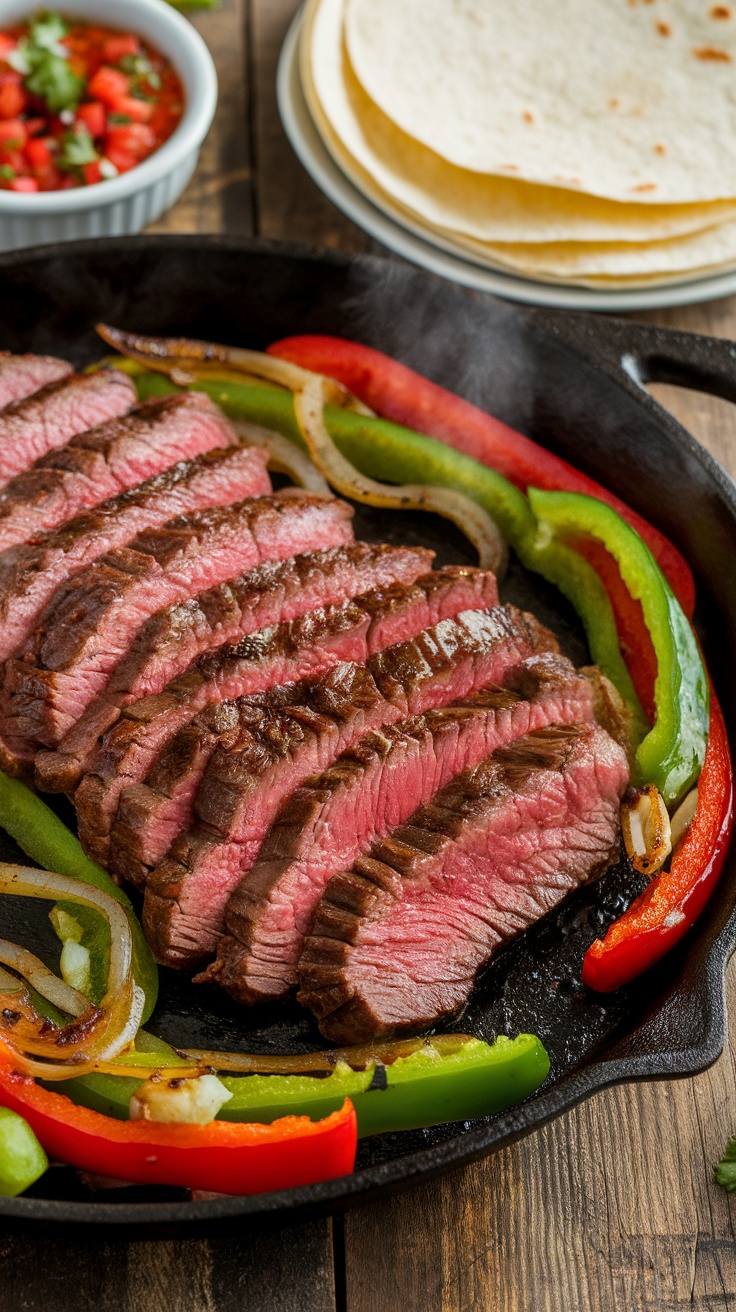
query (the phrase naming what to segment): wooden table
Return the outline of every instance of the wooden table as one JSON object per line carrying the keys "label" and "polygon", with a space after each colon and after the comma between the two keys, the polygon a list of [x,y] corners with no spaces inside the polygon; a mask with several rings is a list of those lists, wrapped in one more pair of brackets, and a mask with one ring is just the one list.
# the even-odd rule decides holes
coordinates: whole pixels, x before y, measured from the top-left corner
{"label": "wooden table", "polygon": [[[712,1169],[729,1134],[736,1131],[736,964],[728,976],[732,1043],[711,1070],[693,1080],[626,1086],[603,1092],[526,1140],[443,1180],[339,1218],[242,1238],[121,1244],[0,1237],[0,1312],[345,1312],[650,1312],[712,1311],[736,1308],[735,1205],[713,1184]],[[318,192],[292,154],[279,123],[274,92],[276,57],[297,0],[222,0],[221,9],[194,19],[217,60],[221,82],[220,110],[195,179],[177,208],[156,226],[163,232],[191,231],[292,240],[347,250],[379,249]],[[657,396],[736,474],[736,423],[728,404],[673,388],[656,387]],[[648,316],[654,322],[736,338],[736,299]]]}

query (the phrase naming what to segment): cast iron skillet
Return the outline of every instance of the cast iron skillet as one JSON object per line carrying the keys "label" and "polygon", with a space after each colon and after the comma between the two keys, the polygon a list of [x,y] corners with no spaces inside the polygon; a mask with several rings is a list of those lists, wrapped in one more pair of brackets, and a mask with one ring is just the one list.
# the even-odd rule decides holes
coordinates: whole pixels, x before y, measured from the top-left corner
{"label": "cast iron skillet", "polygon": [[[75,244],[0,257],[0,348],[59,353],[84,366],[102,353],[92,325],[98,320],[153,333],[181,333],[260,348],[285,333],[316,331],[345,335],[378,347],[469,398],[599,478],[672,537],[695,568],[698,586],[698,625],[731,728],[736,727],[736,691],[728,674],[728,652],[736,647],[736,595],[731,582],[736,555],[736,490],[720,467],[648,394],[642,384],[653,379],[697,387],[736,401],[736,345],[592,315],[529,309],[463,289],[395,261],[315,253],[284,246],[182,237],[151,237]],[[714,1061],[725,1039],[724,968],[736,941],[736,859],[730,859],[710,908],[679,949],[637,983],[607,999],[588,994],[578,977],[585,949],[639,887],[623,862],[592,888],[581,890],[501,956],[478,986],[459,1027],[485,1037],[531,1029],[540,1034],[552,1056],[552,1075],[538,1094],[510,1113],[478,1122],[364,1141],[355,1176],[265,1197],[192,1202],[176,1191],[128,1190],[101,1197],[83,1189],[73,1172],[56,1167],[24,1198],[0,1201],[4,1224],[84,1223],[122,1229],[192,1232],[268,1216],[296,1217],[345,1206],[436,1175],[520,1137],[603,1086],[625,1080],[692,1075]],[[164,970],[161,1002],[151,1027],[163,1037],[193,1045],[296,1052],[320,1044],[316,1032],[298,1007],[249,1012]],[[364,536],[422,541],[438,548],[439,562],[470,559],[462,539],[431,518],[360,512],[358,530]],[[527,604],[556,629],[574,660],[586,658],[576,621],[553,591],[513,567],[502,589],[503,598]],[[0,858],[18,855],[6,838]]]}

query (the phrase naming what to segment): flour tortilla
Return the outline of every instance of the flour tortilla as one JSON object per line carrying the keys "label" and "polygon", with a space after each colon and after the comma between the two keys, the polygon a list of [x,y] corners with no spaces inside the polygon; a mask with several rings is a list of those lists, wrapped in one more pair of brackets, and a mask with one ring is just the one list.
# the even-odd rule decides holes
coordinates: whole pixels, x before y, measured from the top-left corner
{"label": "flour tortilla", "polygon": [[736,10],[703,0],[539,0],[345,0],[345,39],[352,66],[366,94],[401,131],[458,168],[586,193],[621,202],[682,204],[736,198]]}
{"label": "flour tortilla", "polygon": [[301,78],[312,116],[329,149],[345,172],[381,206],[387,197],[431,229],[483,242],[650,241],[698,231],[726,219],[736,219],[736,201],[678,206],[623,204],[558,188],[546,187],[457,168],[401,131],[369,98],[356,77],[343,42],[344,0],[313,0],[305,20],[301,49]]}

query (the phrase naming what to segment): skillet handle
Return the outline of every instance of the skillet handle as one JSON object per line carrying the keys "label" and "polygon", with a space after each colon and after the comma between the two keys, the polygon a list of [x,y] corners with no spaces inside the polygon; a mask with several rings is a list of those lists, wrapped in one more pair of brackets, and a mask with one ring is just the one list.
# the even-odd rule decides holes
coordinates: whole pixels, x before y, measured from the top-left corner
{"label": "skillet handle", "polygon": [[634,321],[585,315],[586,324],[573,327],[569,315],[564,326],[557,318],[556,336],[574,340],[574,345],[615,374],[630,387],[632,382],[640,387],[651,382],[668,383],[716,395],[736,403],[736,341],[665,328]]}

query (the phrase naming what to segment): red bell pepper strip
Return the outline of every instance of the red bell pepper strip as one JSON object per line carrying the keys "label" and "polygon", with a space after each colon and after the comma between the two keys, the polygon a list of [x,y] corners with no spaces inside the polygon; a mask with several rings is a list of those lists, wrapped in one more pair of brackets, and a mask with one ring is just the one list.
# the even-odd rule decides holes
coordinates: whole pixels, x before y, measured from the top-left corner
{"label": "red bell pepper strip", "polygon": [[685,613],[691,618],[695,602],[695,587],[691,570],[679,551],[667,538],[613,494],[557,456],[475,406],[378,351],[344,339],[323,335],[301,335],[283,339],[268,346],[268,353],[335,379],[382,417],[438,439],[487,465],[524,491],[530,485],[547,490],[575,491],[596,497],[613,507],[641,536],[652,551]]}
{"label": "red bell pepper strip", "polygon": [[11,1051],[0,1043],[0,1105],[22,1115],[49,1156],[82,1170],[141,1184],[162,1184],[235,1195],[256,1194],[319,1182],[353,1172],[357,1141],[357,1119],[352,1103],[347,1099],[340,1110],[315,1123],[307,1117],[290,1116],[265,1124],[215,1121],[208,1125],[162,1124],[146,1121],[119,1121],[78,1105],[59,1092],[47,1090],[28,1077],[14,1073]]}
{"label": "red bell pepper strip", "polygon": [[655,716],[655,689],[657,673],[657,659],[651,635],[645,621],[641,602],[632,596],[622,579],[618,563],[602,543],[592,538],[572,538],[567,542],[584,556],[597,572],[605,587],[612,605],[621,651],[637,695],[651,724]]}
{"label": "red bell pepper strip", "polygon": [[626,984],[654,964],[673,947],[697,919],[709,898],[719,877],[729,845],[733,816],[733,777],[727,734],[720,706],[711,686],[709,739],[698,785],[698,801],[695,818],[673,854],[670,871],[662,871],[607,932],[604,938],[596,940],[586,953],[582,973],[583,983],[599,992],[611,992]]}

